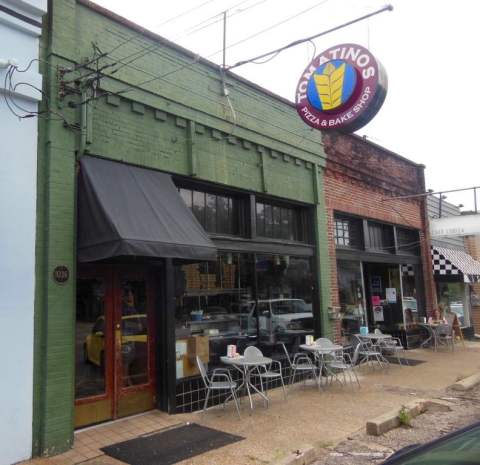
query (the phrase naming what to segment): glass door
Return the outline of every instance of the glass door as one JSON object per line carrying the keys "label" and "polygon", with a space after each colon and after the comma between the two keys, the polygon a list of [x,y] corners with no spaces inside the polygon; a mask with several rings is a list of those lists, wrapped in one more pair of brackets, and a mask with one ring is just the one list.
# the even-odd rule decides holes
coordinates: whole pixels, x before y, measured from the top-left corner
{"label": "glass door", "polygon": [[154,374],[153,330],[154,326],[152,306],[153,302],[152,286],[145,271],[129,271],[116,267],[83,267],[79,270],[77,286],[75,379],[75,428],[133,414],[152,409],[155,403]]}
{"label": "glass door", "polygon": [[110,270],[97,268],[83,268],[78,271],[76,309],[75,391],[75,428],[112,419],[114,411],[113,394],[114,389],[113,376],[114,371],[113,356],[112,283]]}
{"label": "glass door", "polygon": [[127,271],[119,271],[116,277],[115,333],[116,377],[116,416],[121,417],[148,410],[153,408],[155,400],[154,385],[154,358],[153,331],[154,325],[152,307],[153,298],[147,273]]}

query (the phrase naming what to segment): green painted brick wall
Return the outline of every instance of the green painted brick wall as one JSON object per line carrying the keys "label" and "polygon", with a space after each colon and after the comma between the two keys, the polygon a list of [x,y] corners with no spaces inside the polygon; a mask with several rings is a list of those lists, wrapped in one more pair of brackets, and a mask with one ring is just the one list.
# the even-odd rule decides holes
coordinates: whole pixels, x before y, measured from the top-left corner
{"label": "green painted brick wall", "polygon": [[[86,148],[87,153],[182,175],[194,175],[199,179],[288,199],[295,199],[315,206],[316,264],[320,272],[317,287],[322,310],[322,328],[325,335],[330,332],[326,309],[330,304],[328,256],[322,171],[325,160],[320,134],[309,129],[297,116],[292,106],[232,76],[226,78],[236,116],[234,120],[227,101],[221,94],[221,82],[218,70],[204,63],[192,63],[193,57],[109,18],[74,0],[52,0],[42,36],[42,55],[53,67],[43,65],[44,87],[52,107],[62,112],[71,123],[81,123],[81,109],[68,104],[81,102],[81,95],[71,95],[63,100],[58,99],[59,81],[53,66],[71,66],[92,56],[92,41],[103,51],[109,51],[127,38],[135,36],[100,63],[108,63],[155,44],[155,50],[101,81],[101,91],[117,92],[133,86],[119,97],[101,98],[89,103],[87,126],[80,131],[65,128],[61,121],[40,119],[39,126],[37,251],[37,276],[35,318],[34,428],[33,450],[35,454],[53,455],[69,448],[73,440],[75,315],[75,230],[76,164],[83,131],[88,134]],[[56,285],[50,277],[56,265],[67,265],[71,271],[71,278],[66,285]],[[167,78],[137,85],[150,77],[175,70],[184,67]],[[67,75],[68,80],[83,74],[82,70]]]}

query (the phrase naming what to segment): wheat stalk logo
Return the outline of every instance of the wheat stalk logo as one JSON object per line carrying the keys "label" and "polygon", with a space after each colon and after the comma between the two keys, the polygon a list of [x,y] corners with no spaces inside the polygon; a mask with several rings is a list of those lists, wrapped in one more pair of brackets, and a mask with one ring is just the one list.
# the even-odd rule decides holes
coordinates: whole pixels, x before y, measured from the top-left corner
{"label": "wheat stalk logo", "polygon": [[337,68],[331,63],[327,63],[323,71],[323,74],[314,74],[314,79],[316,87],[322,106],[323,110],[331,110],[336,108],[342,104],[342,92],[346,65],[343,63]]}

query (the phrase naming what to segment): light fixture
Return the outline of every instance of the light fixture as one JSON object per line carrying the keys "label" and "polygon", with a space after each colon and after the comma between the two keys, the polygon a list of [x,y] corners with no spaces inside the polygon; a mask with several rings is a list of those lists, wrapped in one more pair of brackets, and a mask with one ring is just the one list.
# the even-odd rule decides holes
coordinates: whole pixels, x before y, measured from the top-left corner
{"label": "light fixture", "polygon": [[230,265],[233,263],[233,257],[232,253],[227,253],[226,258],[227,264]]}
{"label": "light fixture", "polygon": [[274,258],[274,264],[277,266],[281,265],[280,264],[280,257],[279,255],[275,255]]}

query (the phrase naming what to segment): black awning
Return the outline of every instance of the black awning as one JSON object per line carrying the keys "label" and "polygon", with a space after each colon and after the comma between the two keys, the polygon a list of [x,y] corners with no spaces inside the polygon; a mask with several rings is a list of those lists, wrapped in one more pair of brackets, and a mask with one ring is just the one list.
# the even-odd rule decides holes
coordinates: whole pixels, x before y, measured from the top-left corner
{"label": "black awning", "polygon": [[192,260],[215,260],[217,249],[182,199],[169,174],[93,157],[84,156],[80,161],[81,167],[78,194],[78,260],[82,262],[96,261],[119,256],[132,256],[178,258]]}

